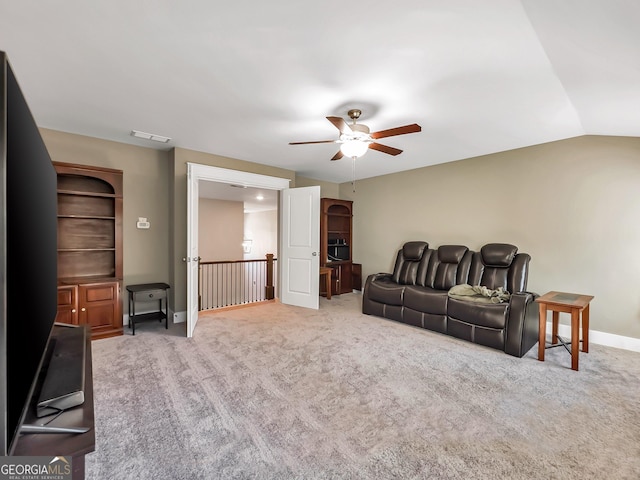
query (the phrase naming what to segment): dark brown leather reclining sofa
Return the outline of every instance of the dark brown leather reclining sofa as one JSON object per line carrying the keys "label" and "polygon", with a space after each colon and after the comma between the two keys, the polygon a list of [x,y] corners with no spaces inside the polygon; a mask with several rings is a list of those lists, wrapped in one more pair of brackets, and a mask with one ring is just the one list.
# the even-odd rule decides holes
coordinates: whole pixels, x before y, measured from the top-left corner
{"label": "dark brown leather reclining sofa", "polygon": [[[444,245],[432,250],[424,241],[406,242],[398,252],[393,273],[372,274],[367,278],[363,294],[363,313],[379,316],[442,333],[501,350],[516,357],[521,357],[538,341],[538,308],[535,302],[536,294],[526,291],[530,255],[517,252],[517,247],[509,244],[493,243],[485,245],[476,253],[461,245]],[[507,303],[482,303],[449,297],[448,292],[453,286],[463,284],[480,285],[496,291],[500,286],[511,294]]]}

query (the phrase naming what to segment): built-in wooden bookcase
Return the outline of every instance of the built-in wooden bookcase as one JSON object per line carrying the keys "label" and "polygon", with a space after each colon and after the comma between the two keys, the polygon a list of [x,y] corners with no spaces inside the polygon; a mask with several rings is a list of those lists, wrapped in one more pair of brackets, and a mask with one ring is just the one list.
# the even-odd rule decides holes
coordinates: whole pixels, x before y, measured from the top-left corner
{"label": "built-in wooden bookcase", "polygon": [[54,162],[58,178],[58,322],[90,325],[93,339],[118,335],[122,334],[122,308],[120,298],[123,266],[122,255],[122,212],[123,206],[122,171],[112,169]]}
{"label": "built-in wooden bookcase", "polygon": [[321,242],[321,265],[332,268],[331,284],[332,288],[332,295],[351,292],[354,288],[361,289],[359,277],[354,280],[354,273],[359,272],[360,265],[354,265],[352,261],[352,201],[327,198],[321,198],[321,222],[320,226]]}

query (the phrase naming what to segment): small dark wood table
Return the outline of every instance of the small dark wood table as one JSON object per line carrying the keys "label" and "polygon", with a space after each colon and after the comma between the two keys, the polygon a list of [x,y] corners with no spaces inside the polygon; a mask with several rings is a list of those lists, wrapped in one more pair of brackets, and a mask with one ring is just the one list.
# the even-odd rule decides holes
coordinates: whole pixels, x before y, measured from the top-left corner
{"label": "small dark wood table", "polygon": [[[149,283],[147,284],[128,285],[126,288],[129,293],[129,327],[132,328],[132,334],[135,335],[135,323],[142,321],[156,320],[160,321],[165,320],[165,328],[168,329],[168,297],[167,290],[171,287],[165,283]],[[136,302],[149,302],[151,301],[158,301],[158,310],[153,312],[136,314],[135,310]],[[165,307],[163,312],[162,308],[163,298],[165,301]]]}
{"label": "small dark wood table", "polygon": [[[539,338],[538,359],[544,362],[545,349],[560,346],[567,348],[565,343],[558,335],[559,313],[571,313],[571,349],[572,369],[578,371],[579,344],[582,343],[582,351],[588,354],[589,346],[589,303],[595,297],[587,295],[562,292],[551,291],[535,300],[539,305]],[[546,323],[548,310],[552,310],[552,334],[551,345],[546,346]],[[582,340],[580,340],[580,316],[582,312]],[[558,342],[559,337],[562,342]]]}

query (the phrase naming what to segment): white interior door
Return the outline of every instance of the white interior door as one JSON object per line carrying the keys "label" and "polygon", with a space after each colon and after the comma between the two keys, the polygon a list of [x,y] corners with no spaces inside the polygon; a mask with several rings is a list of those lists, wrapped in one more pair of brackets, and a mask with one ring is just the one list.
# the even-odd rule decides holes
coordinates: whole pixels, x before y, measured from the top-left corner
{"label": "white interior door", "polygon": [[280,299],[282,303],[310,308],[319,309],[319,279],[320,235],[319,229],[320,219],[320,186],[307,187],[281,190],[281,247],[279,263],[279,268],[281,280],[281,289]]}
{"label": "white interior door", "polygon": [[198,177],[193,170],[193,164],[187,164],[187,216],[189,228],[187,234],[187,256],[185,260],[187,267],[187,337],[192,337],[198,320],[198,271],[199,267],[198,244],[198,204],[199,200],[198,187]]}

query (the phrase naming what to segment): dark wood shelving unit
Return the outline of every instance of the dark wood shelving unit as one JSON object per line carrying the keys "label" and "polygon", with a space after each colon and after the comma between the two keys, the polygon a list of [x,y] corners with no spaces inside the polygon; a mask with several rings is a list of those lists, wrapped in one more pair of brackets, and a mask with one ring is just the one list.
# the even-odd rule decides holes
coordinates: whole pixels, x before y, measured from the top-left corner
{"label": "dark wood shelving unit", "polygon": [[123,271],[122,248],[122,225],[123,203],[122,171],[112,169],[54,162],[58,178],[58,322],[90,325],[92,339],[114,336],[123,334],[121,292]]}
{"label": "dark wood shelving unit", "polygon": [[332,295],[351,292],[354,288],[361,289],[360,264],[353,264],[352,236],[353,201],[328,198],[321,198],[321,222],[320,226],[321,244],[321,258],[320,263],[322,267],[328,267],[332,269],[331,284]]}

